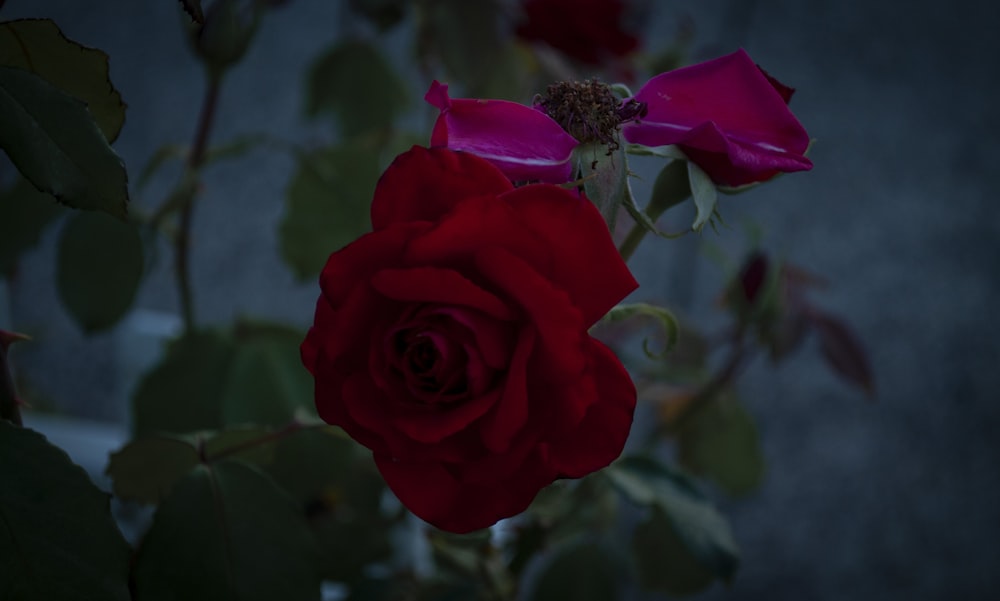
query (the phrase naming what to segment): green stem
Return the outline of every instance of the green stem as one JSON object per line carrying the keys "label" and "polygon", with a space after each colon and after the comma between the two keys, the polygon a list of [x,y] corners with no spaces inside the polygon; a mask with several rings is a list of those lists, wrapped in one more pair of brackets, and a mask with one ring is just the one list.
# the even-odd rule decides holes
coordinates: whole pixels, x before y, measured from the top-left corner
{"label": "green stem", "polygon": [[[620,246],[619,251],[623,261],[627,262],[635,252],[639,245],[649,231],[642,224],[635,223]],[[651,219],[656,220],[651,217]]]}
{"label": "green stem", "polygon": [[[691,196],[691,192],[686,162],[679,160],[673,160],[659,173],[654,184],[650,200],[643,212],[648,219],[648,225],[637,221],[629,232],[619,248],[620,254],[625,262],[632,256],[649,231],[650,226],[655,223],[666,210],[682,202]],[[677,237],[681,234],[660,234],[670,238]]]}
{"label": "green stem", "polygon": [[[190,274],[190,234],[193,220],[194,200],[197,190],[197,185],[189,187],[189,195],[180,210],[179,228],[174,241],[175,259],[175,272],[180,298],[181,311],[186,332],[191,332],[195,327],[194,305]],[[193,144],[188,159],[186,176],[193,176],[195,182],[204,162],[208,140],[214,121],[222,79],[221,75],[209,71],[208,83],[203,101]]]}

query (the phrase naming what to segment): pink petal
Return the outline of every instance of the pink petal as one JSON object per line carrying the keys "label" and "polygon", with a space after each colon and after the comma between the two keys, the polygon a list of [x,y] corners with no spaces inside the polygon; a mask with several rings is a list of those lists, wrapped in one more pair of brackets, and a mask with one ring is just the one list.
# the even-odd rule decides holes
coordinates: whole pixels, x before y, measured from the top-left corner
{"label": "pink petal", "polygon": [[571,179],[571,155],[578,142],[549,117],[539,111],[521,104],[503,100],[453,99],[448,96],[447,85],[434,81],[424,99],[441,111],[433,130],[430,145],[468,152],[486,159],[495,165],[512,181],[539,181],[551,183],[562,183]]}
{"label": "pink petal", "polygon": [[723,57],[658,75],[645,84],[634,97],[647,104],[648,114],[639,121],[626,124],[622,132],[629,142],[652,146],[676,144],[718,184],[739,185],[767,179],[777,173],[811,169],[812,163],[803,155],[809,143],[809,135],[787,107],[785,98],[790,96],[790,89],[769,78],[742,49]]}

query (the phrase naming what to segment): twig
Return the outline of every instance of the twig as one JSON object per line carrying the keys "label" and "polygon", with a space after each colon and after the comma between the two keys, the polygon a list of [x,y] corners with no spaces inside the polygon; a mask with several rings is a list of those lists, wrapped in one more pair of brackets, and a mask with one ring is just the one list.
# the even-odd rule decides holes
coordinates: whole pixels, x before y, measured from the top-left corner
{"label": "twig", "polygon": [[[192,223],[195,196],[197,192],[197,186],[191,186],[188,197],[180,210],[179,229],[175,238],[175,272],[180,298],[181,311],[186,331],[191,332],[195,326],[193,295],[190,276],[190,234]],[[187,163],[187,172],[185,176],[198,173],[204,162],[207,144],[214,121],[221,84],[221,75],[209,74],[207,87],[203,101],[194,140]]]}

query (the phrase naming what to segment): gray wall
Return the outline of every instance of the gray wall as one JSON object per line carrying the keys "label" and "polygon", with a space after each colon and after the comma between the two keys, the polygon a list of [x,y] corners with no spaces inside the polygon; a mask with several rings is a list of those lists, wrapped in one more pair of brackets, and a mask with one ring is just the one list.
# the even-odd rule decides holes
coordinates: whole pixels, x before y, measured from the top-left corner
{"label": "gray wall", "polygon": [[[778,371],[760,360],[748,372],[741,395],[760,424],[770,473],[758,496],[727,504],[747,558],[732,590],[713,590],[710,599],[987,599],[1000,583],[1000,472],[994,466],[1000,410],[1000,324],[994,309],[1000,287],[1000,210],[992,195],[1000,144],[1000,50],[997,46],[1000,5],[986,1],[845,2],[841,0],[685,1],[660,2],[647,26],[651,48],[683,12],[696,20],[695,58],[710,58],[742,44],[768,71],[799,90],[791,106],[815,139],[813,172],[785,177],[748,195],[723,199],[722,209],[732,230],[643,247],[636,268],[646,297],[665,301],[707,324],[721,319],[712,307],[721,272],[700,253],[709,245],[735,256],[746,245],[745,219],[763,228],[766,247],[828,277],[833,286],[816,300],[851,320],[870,350],[878,381],[878,399],[872,403],[828,374],[813,346]],[[237,314],[272,316],[306,325],[313,308],[316,286],[296,284],[277,258],[275,228],[292,162],[279,155],[261,152],[211,171],[197,212],[193,261],[199,316],[203,321],[226,320]],[[201,88],[200,76],[179,35],[174,2],[10,0],[0,16],[53,16],[70,37],[110,52],[113,80],[130,106],[127,123],[116,147],[134,171],[146,161],[160,142],[189,140]],[[18,366],[54,404],[73,413],[103,419],[121,417],[125,393],[119,351],[137,336],[123,328],[85,340],[58,306],[52,273],[55,233],[51,231],[40,248],[28,256],[9,296],[12,326],[35,335],[37,343],[17,349]],[[299,118],[304,67],[337,33],[336,11],[323,0],[297,0],[265,21],[260,37],[225,89],[216,140],[244,131],[269,131],[305,140],[325,137]],[[170,257],[165,248],[137,303],[141,308],[171,313],[177,306],[170,279]],[[169,172],[135,202],[143,206],[157,204],[171,178]]]}

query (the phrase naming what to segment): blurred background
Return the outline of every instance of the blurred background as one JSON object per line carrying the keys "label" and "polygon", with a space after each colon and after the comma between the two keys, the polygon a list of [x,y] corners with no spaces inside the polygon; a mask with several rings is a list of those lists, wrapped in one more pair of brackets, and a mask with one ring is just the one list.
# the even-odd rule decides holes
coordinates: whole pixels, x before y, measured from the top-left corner
{"label": "blurred background", "polygon": [[[828,0],[736,0],[705,2],[674,0],[641,4],[642,50],[655,55],[674,43],[679,30],[689,32],[686,63],[709,59],[742,47],[768,72],[798,90],[790,106],[814,139],[812,172],[787,176],[749,193],[720,199],[728,227],[675,241],[647,240],[632,263],[644,298],[663,302],[700,324],[720,323],[716,299],[727,273],[716,256],[735,265],[759,234],[761,247],[825,277],[830,286],[813,297],[818,305],[849,320],[870,352],[878,391],[871,401],[829,373],[813,345],[776,370],[760,357],[741,381],[740,398],[757,420],[768,471],[759,492],[739,501],[720,499],[745,556],[732,588],[714,587],[701,598],[791,600],[988,599],[1000,584],[1000,442],[1000,317],[1000,206],[992,199],[1000,152],[1000,4],[974,0],[853,3]],[[0,283],[0,326],[32,335],[34,342],[17,346],[13,357],[23,391],[37,409],[25,418],[50,430],[54,442],[90,452],[95,474],[103,468],[105,454],[127,438],[128,397],[137,378],[158,356],[161,343],[179,327],[171,255],[165,247],[155,256],[132,313],[113,330],[86,337],[59,304],[55,282],[58,226],[47,231],[36,248],[21,258],[16,278]],[[194,219],[192,258],[195,298],[200,322],[230,321],[237,316],[270,317],[306,328],[312,317],[318,286],[297,280],[279,257],[277,231],[295,161],[288,154],[263,147],[208,169]],[[8,0],[0,18],[49,17],[70,37],[111,55],[111,79],[129,105],[126,124],[115,146],[134,178],[163,142],[187,143],[193,131],[205,81],[185,41],[177,1]],[[247,58],[227,77],[213,140],[261,132],[306,145],[329,136],[303,117],[305,76],[315,58],[348,30],[339,1],[293,0],[266,17]],[[160,203],[179,171],[167,168],[132,200],[148,210]],[[379,38],[389,56],[406,56],[415,40],[405,28]],[[427,84],[421,73],[405,73],[416,107]],[[664,221],[675,231],[691,221],[680,207]],[[414,113],[415,127],[429,126],[436,111],[422,107]]]}

